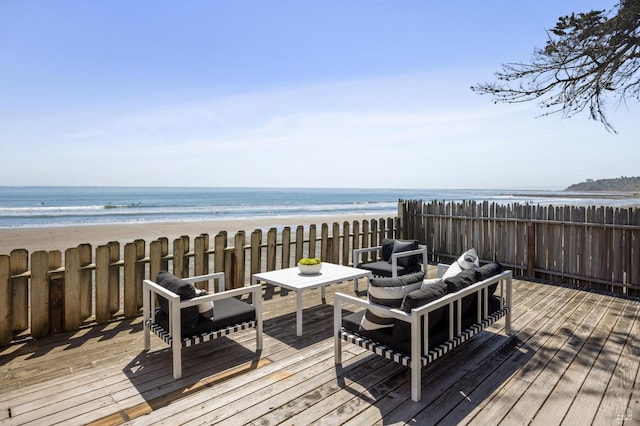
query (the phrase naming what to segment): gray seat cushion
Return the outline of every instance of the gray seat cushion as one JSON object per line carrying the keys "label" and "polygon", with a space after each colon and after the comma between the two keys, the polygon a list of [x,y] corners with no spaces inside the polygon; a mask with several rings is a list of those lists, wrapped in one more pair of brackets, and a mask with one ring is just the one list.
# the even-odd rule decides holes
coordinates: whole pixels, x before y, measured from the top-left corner
{"label": "gray seat cushion", "polygon": [[[196,324],[185,332],[183,328],[182,338],[213,332],[231,326],[256,319],[254,306],[250,304],[235,298],[228,298],[215,301],[215,315],[211,320],[199,315]],[[156,312],[155,322],[160,326],[168,331],[168,316],[159,308]]]}
{"label": "gray seat cushion", "polygon": [[[359,326],[364,315],[364,311],[359,311],[348,315],[343,318],[342,325],[348,331],[354,333],[395,350],[406,355],[410,355],[410,338],[408,339],[396,336],[392,328],[388,328],[373,330],[361,330]],[[429,350],[433,349],[447,340],[448,336],[448,330],[447,321],[444,321],[444,324],[429,331]]]}

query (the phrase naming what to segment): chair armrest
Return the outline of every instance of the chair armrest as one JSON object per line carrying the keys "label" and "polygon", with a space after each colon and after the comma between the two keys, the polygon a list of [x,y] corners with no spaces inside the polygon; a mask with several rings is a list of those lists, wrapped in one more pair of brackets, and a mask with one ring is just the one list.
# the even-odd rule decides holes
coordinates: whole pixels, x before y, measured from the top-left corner
{"label": "chair armrest", "polygon": [[372,246],[374,247],[370,247],[355,249],[353,251],[354,253],[358,253],[358,254],[362,253],[375,251],[383,249],[382,248],[382,246]]}
{"label": "chair armrest", "polygon": [[360,255],[364,253],[367,253],[381,250],[383,246],[372,246],[374,247],[370,247],[355,249],[353,251],[353,267],[357,268],[360,263]]}
{"label": "chair armrest", "polygon": [[154,282],[150,280],[143,280],[143,291],[147,292],[148,291],[162,296],[170,300],[174,299],[175,300],[179,300],[179,296],[176,294],[168,290]]}
{"label": "chair armrest", "polygon": [[186,282],[193,283],[204,281],[208,281],[208,291],[211,291],[211,280],[218,279],[219,286],[218,287],[218,292],[222,292],[225,291],[225,276],[224,272],[218,272],[197,276],[185,278],[181,279]]}
{"label": "chair armrest", "polygon": [[392,258],[395,257],[397,258],[421,254],[423,255],[423,259],[426,263],[427,246],[425,245],[419,245],[418,249],[400,252],[396,252],[391,254]]}
{"label": "chair armrest", "polygon": [[261,301],[261,285],[250,285],[217,293],[213,293],[201,296],[186,300],[180,302],[180,309],[190,306],[197,305],[204,302],[224,299],[252,293],[258,298],[256,300]]}
{"label": "chair armrest", "polygon": [[[180,300],[180,296],[149,280],[143,280],[143,316],[146,321],[154,316],[155,298],[151,297],[151,293],[164,297],[169,302],[170,310],[174,303],[178,305],[178,310],[187,307],[197,305],[204,302],[217,300],[244,295],[245,294],[253,293],[253,303],[260,303],[262,298],[260,285],[252,285],[205,295],[182,301]],[[195,277],[191,277],[183,280],[190,282],[197,282],[219,277],[220,281],[224,287],[224,273],[215,273]]]}
{"label": "chair armrest", "polygon": [[422,263],[426,274],[427,269],[426,265],[427,265],[427,245],[419,245],[418,249],[400,252],[392,253],[391,257],[392,271],[392,276],[395,277],[397,276],[397,262],[400,257],[405,257],[409,256],[422,254]]}
{"label": "chair armrest", "polygon": [[170,291],[150,280],[143,280],[143,320],[146,321],[150,319],[154,320],[155,316],[155,306],[156,298],[151,296],[154,294],[161,296],[168,300],[170,304],[173,303],[179,303],[180,297],[176,294]]}
{"label": "chair armrest", "polygon": [[392,253],[391,256],[397,258],[401,257],[405,257],[417,254],[419,254],[423,251],[421,250],[418,249],[414,250],[399,252]]}

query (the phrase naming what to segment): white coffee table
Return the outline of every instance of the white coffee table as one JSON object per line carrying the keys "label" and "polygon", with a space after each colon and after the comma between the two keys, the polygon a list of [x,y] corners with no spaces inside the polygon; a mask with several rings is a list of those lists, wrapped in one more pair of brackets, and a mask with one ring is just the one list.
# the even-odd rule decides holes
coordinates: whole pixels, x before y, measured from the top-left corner
{"label": "white coffee table", "polygon": [[371,271],[323,262],[321,271],[317,274],[304,275],[300,273],[297,267],[290,268],[254,274],[252,277],[252,284],[257,284],[261,281],[270,284],[296,292],[296,328],[297,336],[301,336],[303,327],[302,322],[302,312],[303,308],[302,297],[302,292],[309,289],[320,288],[323,302],[325,302],[325,287],[329,285],[350,280],[354,280],[354,290],[357,291],[357,280],[364,277],[372,277]]}

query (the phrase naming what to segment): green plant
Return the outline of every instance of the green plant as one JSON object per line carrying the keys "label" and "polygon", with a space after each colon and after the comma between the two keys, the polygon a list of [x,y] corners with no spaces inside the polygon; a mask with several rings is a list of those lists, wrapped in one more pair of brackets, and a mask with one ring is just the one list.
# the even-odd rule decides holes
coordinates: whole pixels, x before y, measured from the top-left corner
{"label": "green plant", "polygon": [[301,258],[298,263],[304,265],[314,265],[319,264],[321,263],[321,259],[317,258]]}

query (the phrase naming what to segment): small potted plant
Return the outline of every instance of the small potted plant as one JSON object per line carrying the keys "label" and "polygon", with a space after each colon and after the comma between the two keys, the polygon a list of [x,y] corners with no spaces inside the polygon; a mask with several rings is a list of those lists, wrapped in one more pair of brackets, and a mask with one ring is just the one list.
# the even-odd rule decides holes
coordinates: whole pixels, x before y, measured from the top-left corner
{"label": "small potted plant", "polygon": [[322,265],[321,259],[317,258],[303,258],[298,261],[298,266],[300,273],[305,274],[316,274],[320,272]]}

